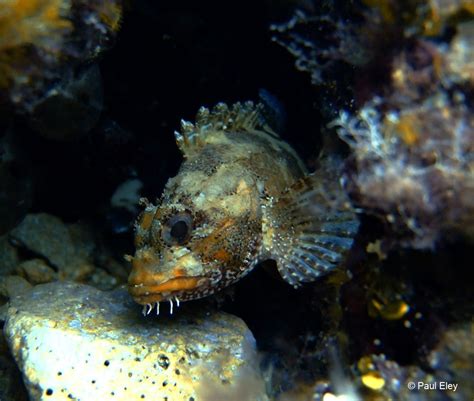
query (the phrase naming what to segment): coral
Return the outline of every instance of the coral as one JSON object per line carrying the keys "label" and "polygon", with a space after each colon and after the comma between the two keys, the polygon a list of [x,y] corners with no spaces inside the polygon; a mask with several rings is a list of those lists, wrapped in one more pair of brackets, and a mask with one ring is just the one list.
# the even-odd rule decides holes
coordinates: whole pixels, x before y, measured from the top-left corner
{"label": "coral", "polygon": [[[10,89],[18,85],[32,85],[31,80],[42,73],[38,70],[44,65],[51,65],[60,55],[61,49],[65,37],[72,31],[73,27],[69,19],[71,11],[70,1],[60,0],[2,0],[1,4],[2,10],[0,14],[0,89]],[[39,65],[31,64],[31,58],[40,58]]]}
{"label": "coral", "polygon": [[0,51],[3,51],[25,45],[31,45],[46,48],[50,51],[58,51],[65,33],[69,32],[72,28],[72,24],[67,18],[71,7],[70,2],[66,0],[1,0],[2,13],[0,15]]}
{"label": "coral", "polygon": [[2,0],[0,18],[0,94],[3,100],[12,103],[20,113],[30,112],[35,102],[45,94],[47,90],[52,90],[48,86],[62,77],[68,79],[67,75],[72,75],[75,67],[91,60],[107,48],[119,29],[121,17],[121,0],[107,1],[93,0]]}
{"label": "coral", "polygon": [[[474,219],[474,120],[473,115],[474,27],[472,2],[461,0],[431,1],[408,0],[404,1],[380,0],[365,0],[358,11],[364,23],[351,22],[341,23],[333,17],[308,16],[298,11],[287,24],[271,26],[273,30],[287,39],[274,38],[296,56],[296,68],[311,73],[313,85],[331,82],[326,73],[340,60],[355,68],[352,80],[354,100],[329,127],[338,127],[339,137],[349,145],[353,154],[345,179],[346,188],[353,202],[368,214],[378,216],[394,234],[390,241],[417,248],[431,248],[438,239],[454,232],[474,237],[472,226]],[[329,31],[336,46],[331,46],[324,34],[324,22],[332,27]],[[302,25],[310,27],[310,33],[299,31]]]}
{"label": "coral", "polygon": [[420,102],[414,94],[414,101],[402,91],[417,89],[406,83],[389,98],[375,97],[354,115],[342,110],[336,123],[339,135],[353,150],[356,170],[346,176],[346,187],[355,203],[370,213],[380,216],[400,238],[402,243],[420,248],[432,246],[442,233],[454,230],[463,232],[472,237],[472,223],[474,219],[474,118],[464,93],[456,90],[451,93],[439,87],[434,94]]}
{"label": "coral", "polygon": [[474,46],[471,44],[474,43],[474,20],[457,25],[457,32],[451,44],[451,48],[446,59],[447,69],[446,80],[449,82],[461,83],[466,80],[470,85],[474,85]]}
{"label": "coral", "polygon": [[416,0],[406,0],[402,1],[390,0],[363,0],[363,2],[371,11],[375,12],[380,20],[380,26],[397,25],[401,27],[405,36],[412,36],[416,35],[427,36],[435,36],[440,34],[447,26],[451,26],[459,20],[470,14],[474,14],[474,7],[472,1],[468,0],[436,0],[432,1]]}

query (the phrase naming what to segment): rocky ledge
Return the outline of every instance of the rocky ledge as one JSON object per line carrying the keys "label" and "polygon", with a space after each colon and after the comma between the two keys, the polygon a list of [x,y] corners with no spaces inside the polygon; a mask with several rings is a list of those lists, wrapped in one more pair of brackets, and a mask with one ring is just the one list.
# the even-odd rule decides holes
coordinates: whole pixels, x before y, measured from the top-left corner
{"label": "rocky ledge", "polygon": [[225,399],[234,400],[266,400],[264,382],[259,371],[254,337],[242,320],[226,313],[201,311],[189,313],[183,309],[173,316],[142,316],[138,305],[134,304],[125,290],[103,292],[89,286],[70,283],[57,282],[37,286],[32,290],[11,300],[4,331],[8,344],[21,371],[31,400],[121,400],[192,401]]}

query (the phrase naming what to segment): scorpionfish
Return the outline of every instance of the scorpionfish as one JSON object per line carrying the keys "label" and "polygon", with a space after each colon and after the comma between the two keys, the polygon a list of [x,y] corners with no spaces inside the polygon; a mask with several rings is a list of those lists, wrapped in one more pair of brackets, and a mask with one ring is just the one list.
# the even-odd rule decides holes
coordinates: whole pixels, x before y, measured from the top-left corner
{"label": "scorpionfish", "polygon": [[128,289],[135,301],[144,306],[144,314],[148,314],[156,305],[158,314],[160,302],[169,301],[172,313],[173,304],[205,297],[238,281],[263,260],[273,259],[282,278],[295,288],[306,282],[310,282],[335,268],[352,245],[358,226],[356,215],[349,207],[340,184],[339,169],[332,163],[322,163],[322,167],[312,174],[308,174],[304,165],[293,149],[277,135],[266,120],[264,107],[261,103],[245,102],[228,106],[220,102],[211,110],[203,107],[198,112],[195,123],[181,121],[181,132],[175,132],[177,144],[185,158],[176,177],[169,179],[157,205],[144,200],[145,208],[138,220],[135,229],[136,254],[128,259],[133,263],[128,282]]}

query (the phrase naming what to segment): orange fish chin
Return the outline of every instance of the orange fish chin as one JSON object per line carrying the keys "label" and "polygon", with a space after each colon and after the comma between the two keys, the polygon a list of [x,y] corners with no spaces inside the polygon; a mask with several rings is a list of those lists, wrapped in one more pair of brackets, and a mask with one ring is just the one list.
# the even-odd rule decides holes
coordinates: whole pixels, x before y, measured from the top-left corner
{"label": "orange fish chin", "polygon": [[146,285],[142,283],[134,284],[133,282],[129,282],[129,291],[136,302],[142,305],[152,304],[166,300],[177,298],[179,299],[179,295],[194,290],[205,283],[207,279],[201,276],[182,276],[167,280],[161,283],[151,284],[148,282]]}

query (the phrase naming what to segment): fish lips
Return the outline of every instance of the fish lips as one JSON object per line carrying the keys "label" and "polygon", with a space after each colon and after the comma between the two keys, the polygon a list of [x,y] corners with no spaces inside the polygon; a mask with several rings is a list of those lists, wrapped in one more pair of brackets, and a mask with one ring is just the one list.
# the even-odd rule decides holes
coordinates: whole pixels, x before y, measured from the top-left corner
{"label": "fish lips", "polygon": [[173,278],[160,282],[135,283],[129,280],[128,286],[128,290],[135,302],[142,305],[151,304],[177,298],[187,299],[186,294],[187,293],[195,291],[198,287],[205,285],[209,279],[203,276],[181,276],[179,277]]}

